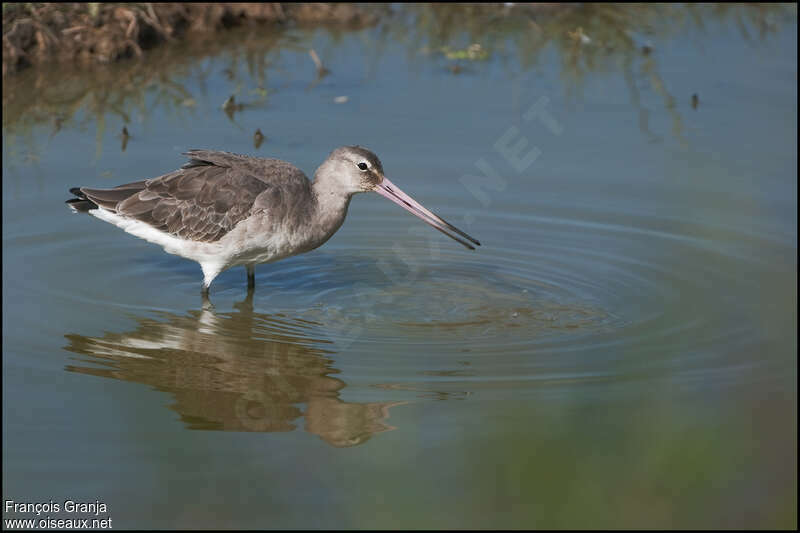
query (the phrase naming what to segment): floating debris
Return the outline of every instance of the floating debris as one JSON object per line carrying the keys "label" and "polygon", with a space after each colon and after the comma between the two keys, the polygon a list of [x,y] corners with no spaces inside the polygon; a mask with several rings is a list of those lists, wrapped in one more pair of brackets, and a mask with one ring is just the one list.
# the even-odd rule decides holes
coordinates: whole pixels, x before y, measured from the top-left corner
{"label": "floating debris", "polygon": [[573,40],[582,44],[587,44],[591,43],[591,38],[585,34],[582,27],[578,27],[573,31],[567,31],[568,37]]}
{"label": "floating debris", "polygon": [[226,110],[235,108],[236,104],[235,103],[235,96],[231,94],[224,102],[221,109]]}
{"label": "floating debris", "polygon": [[348,96],[338,96],[334,98],[334,103],[338,104],[342,104],[348,102],[349,98]]}
{"label": "floating debris", "polygon": [[240,111],[245,108],[244,104],[237,104],[235,100],[235,96],[232,95],[226,99],[222,106],[222,108],[231,120],[233,120],[235,112]]}
{"label": "floating debris", "polygon": [[309,54],[316,67],[317,73],[317,79],[321,79],[330,74],[330,70],[325,67],[317,54],[314,49],[310,49]]}
{"label": "floating debris", "polygon": [[641,49],[642,54],[646,56],[651,54],[652,50],[652,47],[648,45],[643,45]]}
{"label": "floating debris", "polygon": [[469,61],[483,60],[487,59],[489,55],[487,51],[478,43],[474,43],[464,49],[453,49],[447,46],[440,48],[440,50],[447,59],[454,60],[471,60]]}
{"label": "floating debris", "polygon": [[448,68],[452,74],[457,75],[462,72],[463,68],[457,63],[450,65]]}
{"label": "floating debris", "polygon": [[265,139],[265,135],[264,137],[259,127],[256,131],[253,138],[254,144],[254,146],[257,150],[261,146]]}
{"label": "floating debris", "polygon": [[250,91],[250,93],[256,95],[262,99],[266,98],[268,94],[268,90],[262,87],[258,87]]}
{"label": "floating debris", "polygon": [[698,93],[694,93],[691,98],[691,105],[693,109],[697,109],[697,108],[699,104],[699,98],[697,94]]}

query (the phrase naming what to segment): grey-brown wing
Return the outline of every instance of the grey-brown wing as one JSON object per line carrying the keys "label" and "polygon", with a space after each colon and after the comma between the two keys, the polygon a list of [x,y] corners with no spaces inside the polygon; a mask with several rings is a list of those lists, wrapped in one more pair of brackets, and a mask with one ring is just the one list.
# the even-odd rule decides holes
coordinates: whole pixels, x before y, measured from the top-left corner
{"label": "grey-brown wing", "polygon": [[256,210],[274,210],[276,216],[286,209],[289,198],[310,194],[310,184],[304,174],[291,164],[279,160],[254,158],[223,152],[193,150],[187,153],[191,159],[182,169],[158,178],[128,184],[109,190],[81,189],[89,199],[101,206],[146,223],[156,228],[179,237],[201,242],[216,242]]}
{"label": "grey-brown wing", "polygon": [[264,182],[274,186],[304,186],[308,184],[308,179],[302,171],[290,163],[282,160],[270,158],[256,158],[228,152],[205,150],[191,150],[183,153],[191,158],[182,168],[187,169],[210,165],[235,169],[239,173],[251,175]]}

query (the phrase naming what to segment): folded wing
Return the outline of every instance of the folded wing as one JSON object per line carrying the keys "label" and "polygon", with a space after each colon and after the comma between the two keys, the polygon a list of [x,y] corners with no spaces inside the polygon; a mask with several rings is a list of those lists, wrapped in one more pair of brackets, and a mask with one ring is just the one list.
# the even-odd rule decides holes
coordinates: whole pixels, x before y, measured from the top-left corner
{"label": "folded wing", "polygon": [[97,204],[97,206],[146,223],[164,232],[186,239],[199,242],[216,242],[257,209],[264,209],[286,194],[295,195],[310,194],[310,183],[301,171],[289,163],[273,159],[260,159],[223,152],[193,150],[188,153],[190,161],[179,170],[157,178],[125,184],[111,189],[80,188],[75,194]]}

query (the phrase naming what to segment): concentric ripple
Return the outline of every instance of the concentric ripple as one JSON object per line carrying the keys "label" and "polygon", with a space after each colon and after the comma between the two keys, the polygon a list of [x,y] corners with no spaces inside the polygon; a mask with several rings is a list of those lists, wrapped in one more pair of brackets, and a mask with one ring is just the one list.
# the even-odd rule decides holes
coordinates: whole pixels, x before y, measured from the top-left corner
{"label": "concentric ripple", "polygon": [[[349,224],[337,239],[318,251],[258,268],[255,310],[311,324],[316,338],[333,354],[368,351],[370,379],[386,378],[381,368],[401,379],[423,375],[426,382],[441,379],[537,379],[651,376],[712,372],[743,366],[750,345],[761,333],[752,310],[741,306],[741,301],[759,302],[766,253],[773,259],[791,256],[791,248],[734,228],[715,229],[634,214],[618,215],[610,221],[608,213],[562,209],[551,205],[535,208],[536,216],[509,212],[486,215],[482,221],[484,246],[476,252],[461,250],[436,234],[419,233],[412,219],[405,225],[390,225],[383,213],[367,211],[356,224]],[[151,315],[159,311],[182,313],[199,307],[199,267],[112,229],[99,230],[91,248],[85,248],[76,232],[10,231],[3,246],[33,272],[29,280],[47,279],[53,266],[47,258],[56,255],[61,272],[80,285],[20,281],[19,290],[50,300],[120,309],[122,315]],[[244,269],[234,269],[219,277],[211,293],[221,312],[245,296]],[[462,375],[463,357],[484,366]],[[262,334],[238,332],[257,341]],[[748,248],[761,253],[747,255]]]}
{"label": "concentric ripple", "polygon": [[[696,372],[700,368],[726,368],[739,365],[750,344],[760,333],[750,311],[738,303],[759,292],[759,281],[749,274],[762,268],[763,254],[742,254],[742,242],[779,256],[790,252],[775,243],[725,227],[724,238],[696,236],[714,231],[654,218],[619,217],[611,224],[601,214],[584,213],[579,219],[572,210],[540,209],[547,215],[527,216],[497,213],[483,224],[504,230],[488,238],[476,254],[442,244],[431,249],[429,241],[398,227],[381,233],[381,241],[376,243],[370,220],[348,229],[348,244],[340,244],[324,255],[310,255],[302,261],[273,265],[265,278],[274,289],[290,279],[301,279],[308,316],[325,325],[335,345],[380,347],[373,356],[383,363],[389,358],[413,358],[423,350],[430,366],[442,354],[468,353],[484,357],[512,356],[517,377],[534,377],[542,365],[561,374],[653,375]],[[736,291],[719,290],[727,286],[736,287]],[[507,371],[494,368],[488,374]]]}

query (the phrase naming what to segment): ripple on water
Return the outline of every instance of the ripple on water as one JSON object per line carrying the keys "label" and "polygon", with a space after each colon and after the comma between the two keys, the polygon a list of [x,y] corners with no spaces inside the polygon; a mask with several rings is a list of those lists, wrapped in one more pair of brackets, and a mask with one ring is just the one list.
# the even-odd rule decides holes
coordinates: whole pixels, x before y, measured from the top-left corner
{"label": "ripple on water", "polygon": [[574,335],[606,327],[611,316],[603,309],[575,297],[560,287],[507,274],[475,264],[466,264],[457,271],[433,266],[420,269],[415,279],[380,285],[361,284],[341,287],[337,292],[327,291],[319,320],[326,323],[363,321],[364,325],[364,339],[398,342],[459,343],[468,344],[478,336],[484,339],[516,332],[516,336],[534,342],[540,337],[561,335],[569,330]]}
{"label": "ripple on water", "polygon": [[[624,357],[631,351],[642,356],[665,351],[665,344],[683,342],[682,353],[672,350],[675,361],[691,350],[708,349],[724,353],[726,344],[742,345],[751,334],[751,324],[730,319],[736,306],[726,306],[735,296],[719,291],[720,284],[731,283],[740,288],[749,282],[737,274],[764,268],[757,255],[742,254],[742,243],[780,255],[786,251],[731,228],[703,239],[692,225],[661,225],[658,220],[620,214],[611,222],[607,213],[585,221],[574,212],[551,207],[548,213],[536,216],[496,213],[486,216],[486,228],[493,234],[476,253],[462,250],[446,240],[432,241],[404,231],[408,226],[393,226],[379,213],[348,227],[345,237],[318,251],[259,268],[257,306],[296,319],[313,321],[339,351],[358,341],[372,344],[394,353],[411,352],[423,345],[456,352],[534,354],[598,350]],[[130,311],[146,305],[166,285],[188,293],[200,279],[194,263],[165,255],[152,246],[115,231],[98,231],[91,247],[81,246],[82,236],[41,227],[18,235],[6,235],[5,247],[40,274],[21,281],[27,289],[77,301],[103,303]],[[53,265],[93,281],[78,292],[68,285],[36,284]],[[242,272],[223,275],[214,286],[219,299],[244,291]],[[125,303],[133,287],[147,288],[147,296]],[[165,300],[152,302],[148,309],[169,307]],[[119,291],[119,297],[109,298],[109,286]],[[177,294],[172,305],[184,299]],[[197,300],[185,305],[194,309]]]}
{"label": "ripple on water", "polygon": [[[381,246],[370,223],[350,228],[350,238],[363,244],[349,248],[340,244],[333,254],[348,258],[323,265],[318,257],[291,266],[291,275],[310,280],[324,271],[323,287],[308,287],[317,306],[309,306],[308,314],[328,328],[335,343],[347,345],[355,341],[379,345],[393,354],[414,352],[424,346],[435,346],[437,350],[500,354],[528,354],[531,361],[549,354],[572,353],[562,364],[577,364],[570,375],[589,369],[586,376],[597,378],[596,368],[626,368],[635,374],[657,367],[688,367],[687,354],[695,354],[692,365],[723,366],[737,364],[727,355],[742,348],[755,334],[753,324],[737,318],[736,294],[718,290],[726,284],[746,291],[751,281],[739,274],[760,269],[759,257],[741,254],[743,238],[735,228],[725,228],[724,235],[704,236],[690,225],[661,227],[655,218],[645,227],[640,219],[620,214],[615,221],[577,219],[567,211],[567,218],[552,214],[519,220],[520,215],[493,214],[488,227],[503,228],[502,239],[488,240],[477,253],[446,246],[431,251],[427,240],[407,236],[397,229],[385,228],[380,232]],[[403,255],[385,243],[403,242]],[[624,360],[622,367],[608,358]],[[604,356],[587,358],[589,351]],[[532,243],[526,249],[514,243]]]}

